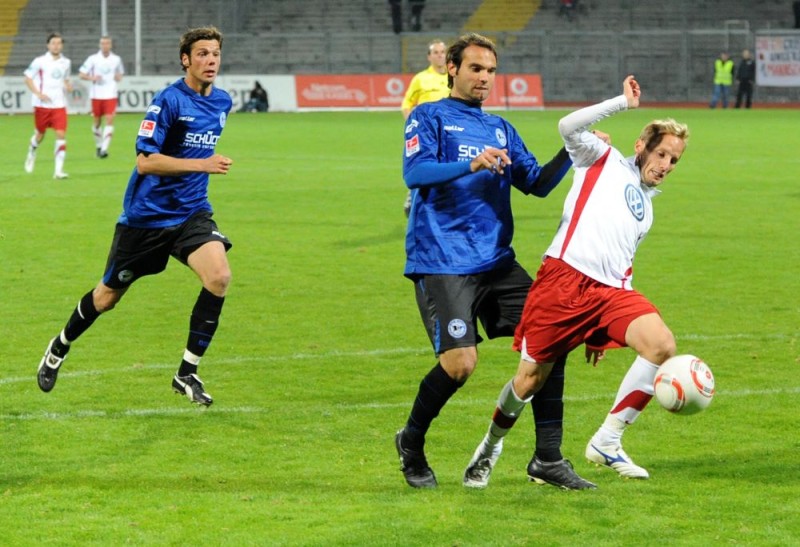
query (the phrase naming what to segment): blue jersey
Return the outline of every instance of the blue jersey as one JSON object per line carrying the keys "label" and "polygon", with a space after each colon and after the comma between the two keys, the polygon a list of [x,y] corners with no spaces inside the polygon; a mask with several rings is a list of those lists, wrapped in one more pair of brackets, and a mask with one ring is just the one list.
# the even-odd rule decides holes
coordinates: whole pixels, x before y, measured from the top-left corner
{"label": "blue jersey", "polygon": [[[153,99],[140,126],[136,143],[137,153],[152,154],[157,153],[176,158],[204,159],[212,156],[233,103],[227,92],[214,87],[208,96],[203,96],[192,89],[181,79],[160,92]],[[142,228],[159,228],[180,224],[197,212],[212,210],[207,194],[209,173],[193,172],[176,176],[140,175],[135,167],[128,183],[123,202],[123,211],[117,222],[125,225]]]}
{"label": "blue jersey", "polygon": [[[498,116],[484,112],[480,107],[450,97],[437,102],[418,105],[408,118],[405,130],[404,178],[408,187],[412,189],[412,203],[406,238],[407,257],[405,275],[411,278],[425,274],[475,274],[511,265],[516,257],[511,245],[514,227],[511,206],[511,186],[525,193],[544,197],[562,180],[572,163],[563,148],[547,165],[540,165],[510,123]],[[469,163],[488,146],[507,150],[513,164],[501,174],[485,169],[471,174]]]}

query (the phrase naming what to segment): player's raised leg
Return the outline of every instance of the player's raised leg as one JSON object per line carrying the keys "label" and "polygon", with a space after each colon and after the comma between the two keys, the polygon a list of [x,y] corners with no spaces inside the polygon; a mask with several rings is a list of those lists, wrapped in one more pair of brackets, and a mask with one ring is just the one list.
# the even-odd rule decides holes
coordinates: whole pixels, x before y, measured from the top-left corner
{"label": "player's raised leg", "polygon": [[[172,381],[173,390],[187,396],[191,402],[206,406],[213,404],[213,399],[205,390],[204,384],[197,374],[199,363],[210,344],[217,329],[226,293],[231,277],[231,273],[226,254],[226,245],[221,241],[207,241],[188,256],[187,264],[197,273],[203,284],[191,314],[187,344],[182,361]],[[213,222],[208,217],[207,222]]]}
{"label": "player's raised leg", "polygon": [[622,447],[622,436],[626,428],[635,421],[653,397],[653,384],[659,365],[675,353],[676,347],[674,337],[663,321],[658,313],[647,313],[631,321],[625,333],[626,343],[639,353],[621,383],[613,406],[603,423],[587,445],[585,454],[588,460],[599,465],[607,466],[626,478],[649,479],[647,470],[635,464]]}

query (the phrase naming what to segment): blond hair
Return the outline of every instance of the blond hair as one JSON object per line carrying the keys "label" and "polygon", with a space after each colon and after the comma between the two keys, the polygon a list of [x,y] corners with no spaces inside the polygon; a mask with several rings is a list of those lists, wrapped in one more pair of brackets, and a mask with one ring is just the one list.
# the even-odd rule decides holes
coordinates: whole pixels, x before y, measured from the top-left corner
{"label": "blond hair", "polygon": [[673,135],[686,142],[689,137],[689,130],[687,125],[670,118],[662,120],[653,120],[642,129],[639,138],[645,145],[647,152],[651,151],[659,145],[665,135]]}

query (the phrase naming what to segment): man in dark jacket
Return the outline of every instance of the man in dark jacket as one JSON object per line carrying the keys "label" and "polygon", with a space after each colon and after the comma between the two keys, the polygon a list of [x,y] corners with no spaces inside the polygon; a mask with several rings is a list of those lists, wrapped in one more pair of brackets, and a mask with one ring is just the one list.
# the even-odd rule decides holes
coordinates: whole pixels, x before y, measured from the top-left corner
{"label": "man in dark jacket", "polygon": [[752,105],[753,88],[756,72],[755,62],[749,50],[745,49],[742,53],[742,59],[737,67],[735,76],[738,84],[735,106],[737,109],[741,107],[743,98],[745,100],[745,107],[749,109]]}

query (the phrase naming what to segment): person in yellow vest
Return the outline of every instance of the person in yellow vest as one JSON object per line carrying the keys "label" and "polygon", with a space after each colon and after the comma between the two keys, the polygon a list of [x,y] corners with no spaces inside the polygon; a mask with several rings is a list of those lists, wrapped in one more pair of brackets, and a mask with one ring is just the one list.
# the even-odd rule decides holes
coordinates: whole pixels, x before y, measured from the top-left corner
{"label": "person in yellow vest", "polygon": [[[446,66],[446,44],[441,40],[437,39],[429,42],[427,58],[429,63],[429,67],[418,73],[412,78],[401,105],[401,109],[404,120],[407,120],[411,112],[417,105],[428,102],[433,102],[449,96],[450,90],[448,86],[448,80]],[[403,208],[407,218],[410,212],[412,196],[409,189]]]}
{"label": "person in yellow vest", "polygon": [[722,108],[727,108],[729,94],[733,81],[733,77],[734,63],[727,52],[722,52],[719,57],[715,60],[714,67],[714,85],[711,102],[709,106],[713,109],[721,99]]}

